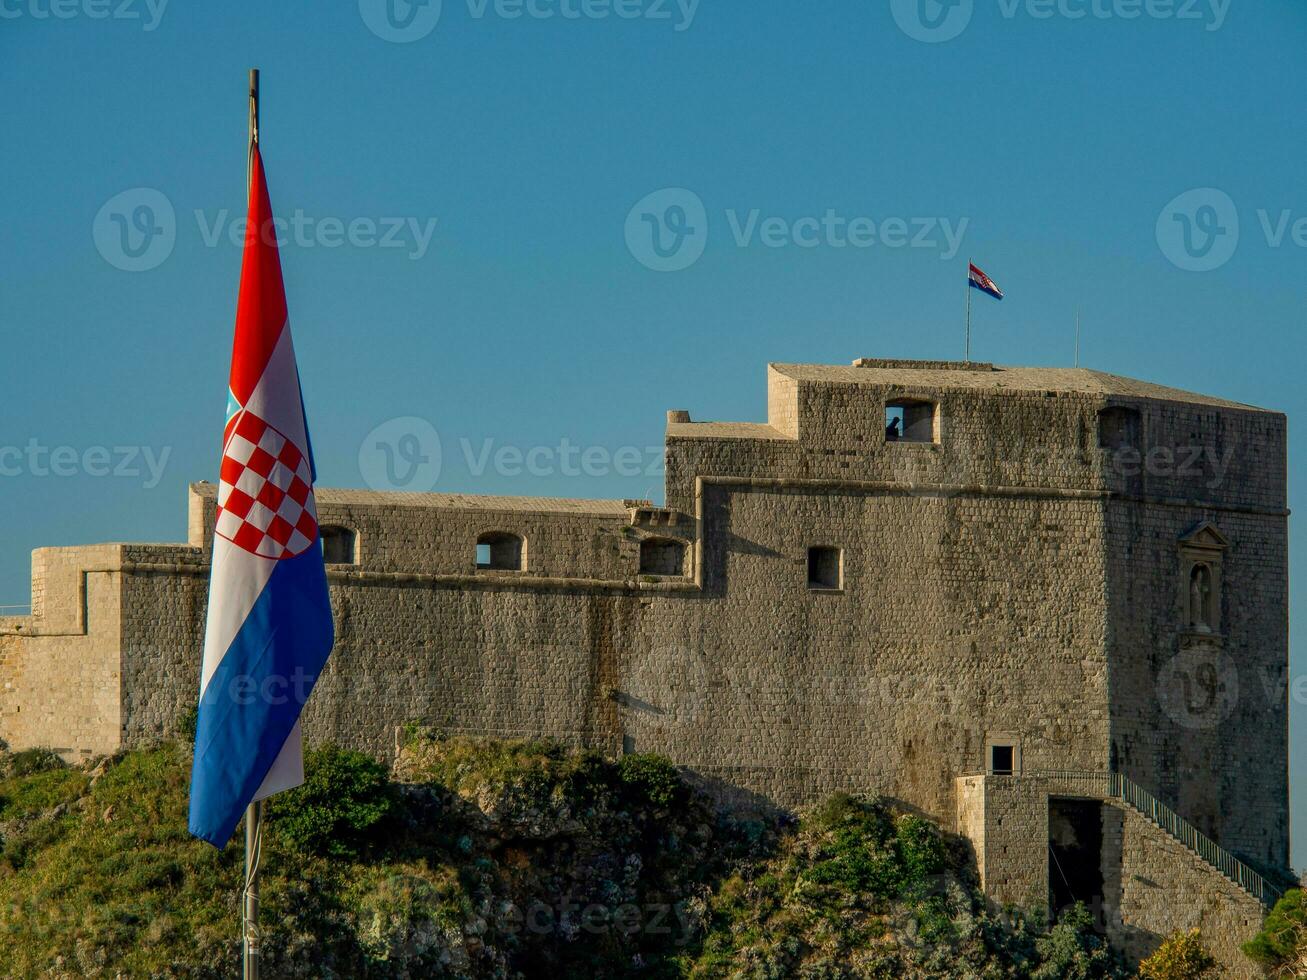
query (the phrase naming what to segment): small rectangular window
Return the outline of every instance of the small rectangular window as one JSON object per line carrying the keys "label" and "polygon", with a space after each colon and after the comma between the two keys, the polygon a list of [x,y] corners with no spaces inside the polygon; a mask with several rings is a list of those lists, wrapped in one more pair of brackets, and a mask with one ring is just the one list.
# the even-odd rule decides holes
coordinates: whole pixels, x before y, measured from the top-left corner
{"label": "small rectangular window", "polygon": [[886,403],[885,409],[885,438],[887,442],[934,443],[939,442],[938,421],[938,405],[933,402],[915,399],[900,399]]}
{"label": "small rectangular window", "polygon": [[356,536],[354,531],[346,527],[331,525],[323,525],[319,528],[324,561],[330,564],[351,564],[356,562],[355,544]]}
{"label": "small rectangular window", "polygon": [[808,569],[807,584],[810,589],[819,590],[837,590],[842,588],[842,552],[839,548],[827,546],[813,546],[808,549]]}
{"label": "small rectangular window", "polygon": [[1015,753],[1014,746],[996,744],[991,747],[990,773],[994,775],[1012,775],[1014,771],[1015,759]]}

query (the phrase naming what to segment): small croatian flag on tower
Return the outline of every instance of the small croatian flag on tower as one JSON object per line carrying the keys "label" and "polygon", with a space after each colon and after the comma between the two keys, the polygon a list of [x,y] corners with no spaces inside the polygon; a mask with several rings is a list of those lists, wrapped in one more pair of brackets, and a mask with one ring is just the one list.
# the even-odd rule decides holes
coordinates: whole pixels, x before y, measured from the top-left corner
{"label": "small croatian flag on tower", "polygon": [[969,263],[969,286],[986,293],[999,300],[1003,300],[1003,293],[991,279],[981,270],[973,264]]}
{"label": "small croatian flag on tower", "polygon": [[190,832],[222,849],[227,843],[248,804],[304,782],[299,714],[334,644],[333,627],[313,494],[314,469],[290,329],[270,201],[257,143],[251,149],[249,205],[223,443],[190,802]]}

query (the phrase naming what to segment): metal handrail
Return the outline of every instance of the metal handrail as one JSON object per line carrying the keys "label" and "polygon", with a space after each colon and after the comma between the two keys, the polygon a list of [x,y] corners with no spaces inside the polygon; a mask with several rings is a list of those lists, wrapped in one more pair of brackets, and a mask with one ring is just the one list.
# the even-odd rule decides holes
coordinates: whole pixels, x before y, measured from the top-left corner
{"label": "metal handrail", "polygon": [[1028,770],[1023,774],[1061,783],[1080,792],[1121,801],[1147,818],[1247,892],[1269,907],[1281,897],[1280,891],[1269,884],[1264,877],[1217,844],[1153,795],[1121,773],[1071,770]]}

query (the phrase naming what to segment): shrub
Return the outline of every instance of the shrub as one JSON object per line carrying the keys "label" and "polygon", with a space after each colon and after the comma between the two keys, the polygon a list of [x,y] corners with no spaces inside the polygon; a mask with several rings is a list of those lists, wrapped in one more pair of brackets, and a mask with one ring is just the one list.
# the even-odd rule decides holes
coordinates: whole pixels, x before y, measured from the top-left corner
{"label": "shrub", "polygon": [[1307,904],[1302,889],[1290,889],[1276,904],[1268,916],[1260,932],[1241,947],[1244,954],[1273,974],[1293,975],[1294,966],[1307,960]]}
{"label": "shrub", "polygon": [[288,844],[324,856],[353,857],[371,837],[370,833],[391,810],[394,802],[385,765],[364,754],[331,745],[307,753],[305,761],[305,781],[302,786],[273,798],[269,811],[269,823]]}
{"label": "shrub", "polygon": [[1169,936],[1153,954],[1141,963],[1138,973],[1139,980],[1208,980],[1220,976],[1217,961],[1202,944],[1200,930],[1196,928],[1185,932],[1176,932]]}
{"label": "shrub", "polygon": [[67,767],[67,765],[59,755],[49,748],[38,747],[25,750],[14,754],[9,760],[8,773],[9,777],[24,777]]}
{"label": "shrub", "polygon": [[1056,925],[1036,942],[1036,951],[1041,964],[1031,975],[1034,980],[1098,980],[1125,976],[1118,959],[1109,949],[1104,938],[1094,931],[1093,917],[1082,902],[1075,905],[1061,914]]}
{"label": "shrub", "polygon": [[178,715],[175,724],[178,739],[184,743],[194,743],[197,731],[198,717],[198,704],[190,706]]}
{"label": "shrub", "polygon": [[618,776],[624,786],[656,806],[668,806],[682,799],[685,786],[678,771],[668,758],[655,754],[634,754],[622,757],[618,764]]}
{"label": "shrub", "polygon": [[948,855],[944,838],[937,827],[923,818],[909,815],[899,818],[896,827],[896,844],[907,878],[911,883],[919,884],[944,872],[948,863]]}

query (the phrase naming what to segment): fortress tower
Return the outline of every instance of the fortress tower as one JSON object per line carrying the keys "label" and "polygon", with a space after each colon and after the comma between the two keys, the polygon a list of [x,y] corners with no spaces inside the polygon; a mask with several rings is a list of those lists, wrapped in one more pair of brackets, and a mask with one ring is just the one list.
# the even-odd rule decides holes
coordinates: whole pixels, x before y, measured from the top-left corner
{"label": "fortress tower", "polygon": [[[1077,897],[1098,903],[1113,941],[1139,956],[1172,929],[1200,924],[1233,976],[1249,972],[1236,947],[1254,932],[1274,891],[1264,878],[1288,869],[1287,702],[1287,541],[1285,419],[1282,414],[1092,371],[863,359],[850,366],[769,365],[767,423],[692,422],[687,412],[668,413],[665,504],[318,490],[338,644],[304,715],[308,735],[385,754],[405,721],[500,737],[548,735],[611,751],[662,751],[730,800],[750,795],[792,806],[840,789],[885,794],[921,809],[973,841],[986,892],[997,901],[1056,906]],[[40,549],[33,556],[33,615],[0,619],[0,735],[15,747],[49,744],[72,756],[102,753],[170,733],[196,695],[216,487],[191,487],[189,544]]]}

